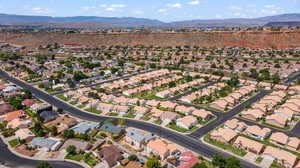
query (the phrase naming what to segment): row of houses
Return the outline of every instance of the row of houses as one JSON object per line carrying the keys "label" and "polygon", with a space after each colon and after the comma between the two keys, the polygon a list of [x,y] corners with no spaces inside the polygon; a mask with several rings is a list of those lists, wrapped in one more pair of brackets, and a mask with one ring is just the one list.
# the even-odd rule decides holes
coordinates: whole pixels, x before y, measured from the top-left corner
{"label": "row of houses", "polygon": [[182,79],[182,76],[174,75],[176,76],[164,78],[160,79],[148,84],[145,84],[141,86],[126,90],[122,92],[124,95],[128,96],[132,96],[132,95],[140,92],[149,91],[155,88],[161,87],[161,86],[177,80]]}
{"label": "row of houses", "polygon": [[180,91],[184,91],[185,89],[190,88],[194,86],[199,85],[205,82],[205,80],[203,79],[197,79],[190,82],[186,83],[185,83],[175,87],[167,89],[168,90],[164,90],[155,94],[157,97],[164,98],[168,97],[173,94]]}
{"label": "row of houses", "polygon": [[[271,130],[267,128],[261,128],[255,125],[253,126],[248,126],[244,123],[236,119],[232,119],[227,121],[222,128],[215,130],[210,133],[210,138],[214,140],[219,141],[223,143],[229,144],[237,148],[242,149],[260,156],[275,159],[279,163],[286,167],[293,168],[300,167],[297,156],[291,153],[281,149],[271,146],[265,145],[257,141],[247,138],[247,136],[258,139],[262,141],[270,137],[269,140],[270,142],[282,147],[292,150],[296,151],[299,149],[300,141],[297,137],[289,137],[282,133],[278,132],[271,134]],[[239,135],[239,133],[246,135],[244,136]]]}
{"label": "row of houses", "polygon": [[300,100],[300,95],[297,94],[292,96],[287,99],[289,100],[284,101],[287,95],[284,91],[276,91],[265,97],[258,102],[253,105],[252,108],[242,112],[241,113],[240,115],[244,118],[249,119],[255,121],[257,121],[265,117],[265,122],[272,125],[284,128],[293,118],[294,116],[299,115],[300,110],[300,106],[298,105]]}
{"label": "row of houses", "polygon": [[241,101],[241,99],[245,98],[248,95],[256,91],[256,88],[252,86],[243,86],[229,95],[223,98],[217,100],[211,103],[210,106],[217,109],[224,110],[229,107],[233,107],[234,106]]}
{"label": "row of houses", "polygon": [[180,100],[187,103],[191,103],[196,100],[200,98],[200,97],[207,96],[214,93],[218,90],[221,90],[224,86],[225,88],[226,84],[221,82],[222,83],[217,83],[207,87],[198,91],[196,91],[188,95],[181,97]]}
{"label": "row of houses", "polygon": [[131,85],[135,86],[134,85],[141,82],[142,81],[147,81],[151,79],[160,77],[170,73],[170,71],[166,69],[160,69],[162,70],[158,70],[149,72],[143,74],[139,74],[132,77],[131,77],[127,80],[126,81],[122,79],[114,81],[110,83],[106,83],[100,86],[103,88],[111,90],[116,89],[125,88],[127,86]]}

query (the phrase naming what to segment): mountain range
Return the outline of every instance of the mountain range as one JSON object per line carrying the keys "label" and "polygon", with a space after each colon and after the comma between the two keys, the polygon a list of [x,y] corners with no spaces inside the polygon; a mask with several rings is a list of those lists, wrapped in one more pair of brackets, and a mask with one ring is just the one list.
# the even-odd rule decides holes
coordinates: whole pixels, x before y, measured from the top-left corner
{"label": "mountain range", "polygon": [[294,26],[295,22],[300,22],[300,13],[293,13],[289,14],[285,14],[270,16],[255,18],[243,18],[221,19],[195,20],[191,20],[171,22],[164,22],[159,20],[143,18],[125,17],[108,17],[86,16],[62,17],[40,16],[21,15],[5,14],[0,14],[0,25],[28,25],[56,27],[63,27],[82,28],[87,27],[84,25],[88,25],[88,27],[98,28],[109,27],[125,27],[129,28],[152,27],[178,27],[231,27],[249,27],[269,25],[275,25],[273,23],[280,23],[279,25],[285,24],[283,25],[289,25],[289,21],[293,23]]}

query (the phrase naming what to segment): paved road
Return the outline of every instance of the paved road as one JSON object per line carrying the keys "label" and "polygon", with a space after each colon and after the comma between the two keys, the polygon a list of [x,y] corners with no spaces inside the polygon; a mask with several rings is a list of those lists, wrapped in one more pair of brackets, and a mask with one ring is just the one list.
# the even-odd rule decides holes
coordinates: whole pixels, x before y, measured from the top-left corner
{"label": "paved road", "polygon": [[270,93],[270,91],[264,90],[263,90],[258,93],[258,94],[254,96],[242,103],[237,106],[228,112],[225,113],[221,115],[216,119],[208,124],[200,128],[189,135],[189,136],[198,138],[201,137],[207,133],[214,128],[215,128],[230,119],[237,114],[244,110],[246,105],[255,103],[257,101],[266,95]]}
{"label": "paved road", "polygon": [[[193,137],[178,133],[169,130],[153,124],[148,123],[141,121],[130,119],[126,119],[126,126],[133,127],[145,130],[151,132],[171,141],[186,148],[198,153],[204,156],[211,158],[214,153],[221,153],[225,156],[231,156],[226,153],[221,152],[216,149],[206,145],[202,143],[199,139]],[[62,101],[57,99],[52,96],[45,93],[23,82],[10,76],[1,70],[0,71],[0,76],[5,78],[21,87],[29,90],[37,97],[59,108],[63,108],[66,112],[73,116],[78,117],[82,119],[92,121],[99,122],[103,121],[107,119],[112,119],[111,117],[105,116],[98,116],[88,113],[86,113]],[[247,162],[241,160],[241,164],[246,168],[256,168],[257,166]],[[208,124],[211,126],[210,129],[214,128],[213,124]],[[219,123],[214,123],[217,124]]]}
{"label": "paved road", "polygon": [[287,78],[287,80],[282,83],[285,85],[287,85],[292,82],[298,79],[299,77],[300,79],[300,72],[297,72],[297,73]]}
{"label": "paved road", "polygon": [[[5,166],[13,168],[36,168],[39,163],[39,161],[22,158],[17,156],[10,151],[4,142],[0,139],[0,150],[1,148],[0,157],[0,167],[4,164]],[[80,165],[69,162],[57,161],[49,161],[49,162],[53,167],[54,168],[82,168]]]}

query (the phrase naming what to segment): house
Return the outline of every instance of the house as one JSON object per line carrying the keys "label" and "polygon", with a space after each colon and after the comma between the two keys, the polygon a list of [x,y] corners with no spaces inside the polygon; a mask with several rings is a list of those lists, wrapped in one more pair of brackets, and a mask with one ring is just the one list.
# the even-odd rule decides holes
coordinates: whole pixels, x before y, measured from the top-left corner
{"label": "house", "polygon": [[182,113],[186,115],[190,115],[192,112],[196,110],[194,107],[188,107],[180,105],[181,106],[176,106],[176,107],[175,111],[178,112]]}
{"label": "house", "polygon": [[156,107],[161,103],[159,101],[153,100],[148,100],[145,104],[151,107]]}
{"label": "house", "polygon": [[276,133],[272,133],[272,135],[270,137],[270,141],[275,144],[279,145],[284,146],[287,144],[289,137],[285,134],[281,132],[274,132]]}
{"label": "house", "polygon": [[133,110],[135,111],[138,117],[139,118],[143,116],[150,111],[150,109],[146,107],[139,106],[135,106]]}
{"label": "house", "polygon": [[143,168],[142,164],[140,162],[134,161],[129,161],[129,163],[123,168]]}
{"label": "house", "polygon": [[15,119],[20,119],[26,117],[26,115],[24,111],[22,110],[18,110],[16,111],[10,112],[5,114],[4,116],[4,120],[7,121],[11,121]]}
{"label": "house", "polygon": [[34,137],[34,134],[27,128],[20,128],[22,129],[18,129],[15,133],[15,137],[23,140],[24,138],[25,140],[29,138]]}
{"label": "house", "polygon": [[32,120],[30,120],[17,118],[15,119],[14,119],[8,122],[7,127],[10,128],[14,128],[12,129],[19,128],[26,128],[32,124]]}
{"label": "house", "polygon": [[238,148],[243,149],[258,155],[263,151],[264,147],[264,145],[256,141],[240,136],[234,141],[233,145]]}
{"label": "house", "polygon": [[250,109],[246,111],[244,111],[240,113],[241,117],[254,121],[256,121],[260,119],[264,116],[264,112],[260,111],[262,110],[256,109]]}
{"label": "house", "polygon": [[104,131],[113,135],[118,135],[122,133],[122,128],[118,127],[111,123],[105,123],[107,124],[103,124],[100,128],[101,131]]}
{"label": "house", "polygon": [[297,161],[298,160],[296,156],[291,153],[288,152],[271,146],[267,146],[263,153],[263,156],[265,156],[273,158],[279,163],[288,168],[293,168]]}
{"label": "house", "polygon": [[115,105],[112,109],[111,111],[114,112],[122,114],[128,113],[130,111],[130,107],[129,106]]}
{"label": "house", "polygon": [[153,108],[151,111],[152,117],[157,118],[155,119],[159,119],[162,115],[162,114],[165,112],[156,108]]}
{"label": "house", "polygon": [[97,108],[97,110],[99,110],[105,113],[107,113],[111,112],[114,106],[115,105],[104,103],[100,103]]}
{"label": "house", "polygon": [[14,109],[12,105],[5,103],[1,104],[0,105],[0,116],[4,115],[9,112],[12,112]]}
{"label": "house", "polygon": [[204,121],[209,119],[213,116],[211,112],[203,109],[198,109],[200,110],[196,110],[192,112],[192,115],[196,116],[196,117],[201,119],[204,120]]}
{"label": "house", "polygon": [[94,122],[91,122],[85,121],[83,122],[82,122],[75,126],[70,129],[73,130],[74,130],[75,134],[86,134],[90,131],[98,127],[98,123]]}
{"label": "house", "polygon": [[105,162],[108,166],[109,167],[114,167],[117,163],[119,161],[122,159],[122,151],[117,147],[113,145],[108,145],[110,146],[105,146],[100,149],[99,154],[99,155],[104,162],[105,160]]}
{"label": "house", "polygon": [[268,124],[283,128],[287,125],[288,119],[287,117],[279,114],[273,114],[271,115],[270,115],[266,117],[266,121],[264,121]]}
{"label": "house", "polygon": [[77,123],[78,125],[78,121],[75,119],[66,115],[65,116],[61,116],[52,121],[46,123],[45,126],[49,128],[52,126],[55,126],[57,129],[57,133],[60,133],[67,129],[68,129],[76,125]]}
{"label": "house", "polygon": [[36,101],[32,99],[26,99],[22,101],[22,105],[27,106],[25,107],[29,107],[36,103]]}
{"label": "house", "polygon": [[181,153],[178,160],[179,162],[179,166],[178,164],[177,168],[191,168],[196,164],[200,162],[200,160],[193,154],[194,153],[190,151],[186,151],[182,153]]}
{"label": "house", "polygon": [[30,108],[30,110],[36,113],[38,113],[45,110],[52,110],[52,106],[50,104],[46,103],[40,103],[42,104],[35,103],[37,104],[33,104]]}
{"label": "house", "polygon": [[288,149],[297,151],[299,148],[300,144],[300,140],[298,138],[294,137],[290,137],[288,142],[286,146],[287,149],[288,147]]}
{"label": "house", "polygon": [[233,118],[235,119],[228,120],[224,123],[224,127],[227,128],[234,130],[238,132],[243,132],[247,127],[247,125],[243,122],[238,121],[240,120]]}
{"label": "house", "polygon": [[94,99],[90,99],[88,103],[87,108],[93,108],[98,106],[99,104],[99,100]]}
{"label": "house", "polygon": [[43,120],[44,122],[48,122],[56,119],[58,115],[57,113],[53,111],[47,111],[49,110],[45,111],[42,111],[39,115]]}
{"label": "house", "polygon": [[164,90],[166,91],[162,91],[155,94],[155,96],[162,98],[166,98],[166,97],[170,96],[171,92],[168,90]]}
{"label": "house", "polygon": [[244,132],[245,134],[254,138],[260,139],[263,140],[268,137],[271,133],[271,130],[268,128],[261,128],[255,125],[251,126],[248,126]]}
{"label": "house", "polygon": [[161,158],[161,159],[165,159],[166,158],[171,154],[176,152],[179,150],[174,145],[166,143],[166,142],[160,139],[152,139],[154,140],[150,140],[149,142],[146,146],[146,152],[150,154],[152,154]]}
{"label": "house", "polygon": [[93,145],[89,144],[89,142],[81,140],[75,139],[67,139],[64,143],[60,148],[60,150],[66,150],[68,146],[72,146],[70,145],[76,146],[76,149],[78,153],[80,150],[84,151],[88,151],[92,146]]}
{"label": "house", "polygon": [[142,150],[144,145],[145,145],[151,140],[156,138],[156,136],[152,133],[147,132],[139,129],[133,128],[127,128],[126,131],[125,141],[132,147],[136,150]]}
{"label": "house", "polygon": [[177,104],[170,101],[164,101],[160,103],[160,107],[168,109],[174,110],[177,105]]}
{"label": "house", "polygon": [[62,144],[62,143],[59,139],[53,138],[36,137],[31,141],[31,142],[30,146],[35,147],[41,148],[44,151],[56,151]]}
{"label": "house", "polygon": [[167,123],[174,121],[179,118],[179,115],[177,113],[173,112],[165,111],[160,117],[160,119]]}
{"label": "house", "polygon": [[217,100],[210,104],[211,107],[221,110],[225,110],[229,105],[229,103],[223,99],[218,99],[220,100]]}
{"label": "house", "polygon": [[215,130],[210,133],[210,137],[211,139],[225,143],[230,143],[234,140],[233,139],[237,137],[237,133],[234,131],[230,129],[226,128],[220,128],[217,130]]}
{"label": "house", "polygon": [[189,115],[191,116],[186,116],[182,118],[178,119],[177,118],[176,125],[186,129],[189,129],[194,126],[198,124],[198,121],[196,117]]}

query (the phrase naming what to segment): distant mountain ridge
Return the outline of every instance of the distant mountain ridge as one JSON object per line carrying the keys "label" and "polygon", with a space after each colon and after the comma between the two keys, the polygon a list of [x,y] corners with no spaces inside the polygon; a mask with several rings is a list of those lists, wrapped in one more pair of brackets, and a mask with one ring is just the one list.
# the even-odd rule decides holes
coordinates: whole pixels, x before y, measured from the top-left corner
{"label": "distant mountain ridge", "polygon": [[108,17],[86,16],[62,17],[40,16],[18,15],[4,14],[0,14],[0,24],[5,25],[13,25],[17,24],[20,25],[39,24],[43,25],[52,24],[58,24],[63,27],[64,24],[79,23],[95,23],[94,27],[98,27],[100,28],[106,25],[117,27],[130,27],[134,28],[145,27],[244,27],[263,26],[271,22],[300,22],[300,13],[293,13],[291,14],[284,14],[280,15],[270,16],[255,18],[243,18],[221,19],[195,20],[191,20],[171,22],[168,23],[153,19],[142,18],[126,17]]}

